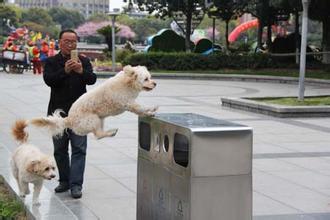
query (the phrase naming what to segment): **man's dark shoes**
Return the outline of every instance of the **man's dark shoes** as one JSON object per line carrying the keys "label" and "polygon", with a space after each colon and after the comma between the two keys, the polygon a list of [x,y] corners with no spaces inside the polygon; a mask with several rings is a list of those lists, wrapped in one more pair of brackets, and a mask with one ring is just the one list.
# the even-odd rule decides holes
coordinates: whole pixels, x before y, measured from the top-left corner
{"label": "man's dark shoes", "polygon": [[71,194],[72,198],[73,198],[77,199],[82,197],[82,194],[81,187],[77,186],[75,186],[71,188]]}
{"label": "man's dark shoes", "polygon": [[69,184],[65,182],[60,182],[58,186],[55,188],[55,192],[58,193],[64,192],[70,189]]}

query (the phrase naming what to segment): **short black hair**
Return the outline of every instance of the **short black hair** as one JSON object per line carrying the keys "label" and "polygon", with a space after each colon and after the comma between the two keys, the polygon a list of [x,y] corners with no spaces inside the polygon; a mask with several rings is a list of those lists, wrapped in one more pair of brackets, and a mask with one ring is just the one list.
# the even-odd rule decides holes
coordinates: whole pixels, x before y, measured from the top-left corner
{"label": "short black hair", "polygon": [[63,34],[66,33],[74,33],[77,37],[78,39],[78,36],[76,32],[74,30],[70,29],[64,29],[66,30],[62,30],[59,35],[59,39],[61,39]]}

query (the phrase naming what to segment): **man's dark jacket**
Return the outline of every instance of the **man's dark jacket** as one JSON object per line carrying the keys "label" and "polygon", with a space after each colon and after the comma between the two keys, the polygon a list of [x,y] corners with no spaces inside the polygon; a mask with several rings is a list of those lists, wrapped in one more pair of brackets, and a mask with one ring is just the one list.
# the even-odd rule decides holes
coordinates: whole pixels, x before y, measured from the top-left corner
{"label": "man's dark jacket", "polygon": [[67,114],[71,106],[80,96],[86,92],[86,85],[93,85],[96,81],[96,76],[93,72],[92,66],[88,58],[81,56],[79,58],[82,64],[83,68],[83,73],[81,74],[72,72],[67,74],[64,69],[66,60],[69,59],[64,58],[61,53],[49,58],[45,62],[44,73],[43,77],[45,82],[51,89],[50,99],[47,114],[50,115],[57,109],[61,109]]}

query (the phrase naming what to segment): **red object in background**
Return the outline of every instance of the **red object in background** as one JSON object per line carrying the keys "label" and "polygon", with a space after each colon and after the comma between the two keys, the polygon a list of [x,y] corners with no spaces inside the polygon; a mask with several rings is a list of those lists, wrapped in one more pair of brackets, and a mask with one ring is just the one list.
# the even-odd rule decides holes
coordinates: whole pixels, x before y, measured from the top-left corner
{"label": "red object in background", "polygon": [[42,72],[42,63],[40,59],[40,51],[37,46],[34,46],[32,50],[33,58],[32,57],[33,69],[33,73],[36,74],[41,74]]}
{"label": "red object in background", "polygon": [[35,57],[39,57],[40,53],[40,52],[37,46],[34,46],[32,52],[32,53],[34,57],[35,59]]}
{"label": "red object in background", "polygon": [[48,44],[46,44],[48,43],[44,41],[42,44],[41,48],[41,52],[45,53],[43,54],[48,54],[49,48]]}
{"label": "red object in background", "polygon": [[230,33],[228,37],[228,41],[231,43],[235,41],[240,34],[240,33],[245,31],[253,27],[257,27],[259,24],[258,19],[254,19],[243,23],[239,25]]}

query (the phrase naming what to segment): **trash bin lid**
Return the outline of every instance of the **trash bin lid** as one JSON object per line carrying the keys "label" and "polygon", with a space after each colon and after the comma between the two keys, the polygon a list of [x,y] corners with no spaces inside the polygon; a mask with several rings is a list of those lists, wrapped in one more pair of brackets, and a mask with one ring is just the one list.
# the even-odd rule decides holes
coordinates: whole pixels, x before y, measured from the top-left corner
{"label": "trash bin lid", "polygon": [[193,132],[200,132],[221,131],[245,130],[251,130],[253,129],[247,126],[234,123],[224,120],[217,119],[197,114],[191,113],[163,113],[161,114],[156,114],[155,119],[156,119],[172,124],[186,128],[190,129]]}

